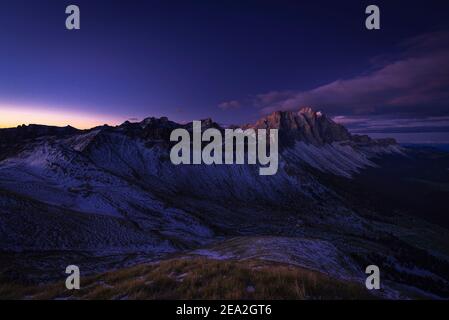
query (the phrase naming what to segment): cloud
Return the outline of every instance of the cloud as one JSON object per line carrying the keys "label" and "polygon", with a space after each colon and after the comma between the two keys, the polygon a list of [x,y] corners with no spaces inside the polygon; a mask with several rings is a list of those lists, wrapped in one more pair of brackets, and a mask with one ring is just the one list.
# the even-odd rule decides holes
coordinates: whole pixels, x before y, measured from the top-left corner
{"label": "cloud", "polygon": [[241,103],[240,102],[236,100],[232,100],[232,101],[223,102],[218,105],[219,108],[223,110],[230,110],[237,109],[241,107]]}
{"label": "cloud", "polygon": [[449,116],[414,118],[407,117],[397,118],[393,118],[386,116],[371,116],[367,117],[361,116],[337,116],[332,119],[338,123],[345,125],[352,133],[361,133],[365,134],[372,133],[395,133],[440,132],[449,132]]}
{"label": "cloud", "polygon": [[325,85],[306,91],[274,91],[254,96],[254,103],[264,115],[277,110],[295,110],[303,106],[311,106],[332,114],[373,115],[399,113],[419,115],[443,115],[448,113],[449,109],[449,32],[440,32],[421,35],[403,42],[399,46],[401,53],[393,57],[378,59],[373,58],[371,67],[375,70],[349,79],[339,79]]}

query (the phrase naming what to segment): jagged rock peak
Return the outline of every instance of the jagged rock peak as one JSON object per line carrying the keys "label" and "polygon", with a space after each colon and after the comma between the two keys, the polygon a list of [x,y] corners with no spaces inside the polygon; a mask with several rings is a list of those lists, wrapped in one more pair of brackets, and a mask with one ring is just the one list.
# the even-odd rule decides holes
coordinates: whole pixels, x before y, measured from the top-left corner
{"label": "jagged rock peak", "polygon": [[337,141],[351,140],[351,135],[345,127],[336,123],[331,119],[327,117],[321,112],[315,112],[311,107],[302,108],[298,111],[277,111],[257,121],[252,127],[258,129],[279,129],[279,134],[284,140],[293,141],[297,140],[316,145],[320,145]]}
{"label": "jagged rock peak", "polygon": [[148,117],[141,121],[140,124],[144,127],[149,125],[153,126],[158,125],[164,125],[172,123],[167,117],[155,118],[157,117]]}
{"label": "jagged rock peak", "polygon": [[[260,119],[254,124],[245,125],[243,128],[265,129],[278,129],[280,140],[283,146],[293,145],[295,142],[300,141],[318,146],[330,143],[337,142],[346,141],[361,145],[381,144],[384,145],[395,144],[395,140],[374,140],[366,136],[351,135],[349,131],[342,125],[335,122],[320,111],[315,111],[310,107],[304,107],[296,111],[276,111]],[[159,118],[149,117],[137,123],[126,123],[122,125],[132,132],[144,130],[142,135],[147,138],[164,139],[168,139],[171,130],[178,128],[185,128],[190,131],[192,128],[192,122],[185,124],[179,124],[170,120],[166,117]],[[210,128],[215,128],[222,130],[224,129],[210,118],[201,120],[202,130]]]}

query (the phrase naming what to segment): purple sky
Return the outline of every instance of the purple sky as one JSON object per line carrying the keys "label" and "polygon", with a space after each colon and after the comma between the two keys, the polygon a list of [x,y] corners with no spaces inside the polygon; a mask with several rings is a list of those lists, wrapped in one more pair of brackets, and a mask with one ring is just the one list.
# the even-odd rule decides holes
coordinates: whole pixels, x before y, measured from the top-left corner
{"label": "purple sky", "polygon": [[[449,7],[449,2],[436,0],[417,1],[407,8],[399,1],[375,1],[381,10],[381,31],[368,31],[365,27],[365,8],[373,1],[357,0],[338,1],[248,0],[243,1],[171,0],[90,0],[67,1],[63,0],[2,0],[0,7],[0,127],[14,126],[23,123],[39,123],[88,127],[105,123],[116,124],[126,120],[139,120],[149,116],[165,116],[180,122],[210,117],[223,124],[239,124],[251,122],[268,113],[277,110],[294,110],[307,106],[325,112],[355,132],[397,137],[401,142],[426,141],[449,142]],[[81,10],[81,31],[65,31],[65,6],[77,3]]]}

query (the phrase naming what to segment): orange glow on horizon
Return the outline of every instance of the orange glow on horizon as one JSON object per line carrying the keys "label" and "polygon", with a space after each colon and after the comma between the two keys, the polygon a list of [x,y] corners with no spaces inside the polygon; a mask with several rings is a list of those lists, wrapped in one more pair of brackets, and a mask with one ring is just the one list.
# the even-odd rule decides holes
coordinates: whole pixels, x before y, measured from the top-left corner
{"label": "orange glow on horizon", "polygon": [[112,126],[120,124],[126,120],[111,116],[85,113],[79,113],[71,111],[46,109],[41,107],[27,107],[7,105],[0,104],[0,128],[7,128],[16,127],[23,124],[27,125],[32,124],[38,124],[64,127],[69,125],[79,129],[88,129],[97,126],[107,124]]}

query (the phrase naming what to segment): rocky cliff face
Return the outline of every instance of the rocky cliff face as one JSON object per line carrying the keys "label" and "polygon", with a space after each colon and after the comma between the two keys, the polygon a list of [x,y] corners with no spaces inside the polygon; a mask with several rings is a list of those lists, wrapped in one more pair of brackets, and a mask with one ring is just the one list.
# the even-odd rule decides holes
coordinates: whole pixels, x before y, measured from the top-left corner
{"label": "rocky cliff face", "polygon": [[255,124],[246,126],[247,128],[264,129],[278,129],[281,143],[285,146],[292,146],[297,141],[299,141],[316,146],[322,146],[335,142],[350,141],[358,144],[373,145],[379,144],[384,145],[395,145],[396,141],[393,139],[373,140],[368,136],[363,136],[351,135],[345,127],[335,122],[324,114],[320,112],[316,112],[310,108],[303,108],[298,111],[277,111],[257,121]]}
{"label": "rocky cliff face", "polygon": [[310,108],[303,108],[297,112],[287,111],[277,111],[257,121],[252,127],[258,129],[278,129],[282,140],[288,140],[290,143],[297,140],[319,146],[329,143],[340,141],[351,140],[351,135],[346,128],[336,123],[320,112],[315,112]]}

